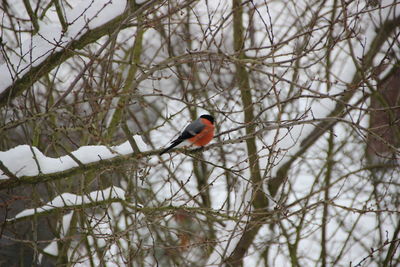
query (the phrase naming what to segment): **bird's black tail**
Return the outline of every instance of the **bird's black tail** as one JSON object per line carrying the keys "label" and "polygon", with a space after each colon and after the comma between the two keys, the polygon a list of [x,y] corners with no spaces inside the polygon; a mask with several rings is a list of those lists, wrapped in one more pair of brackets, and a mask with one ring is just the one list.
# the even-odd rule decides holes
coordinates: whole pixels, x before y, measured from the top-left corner
{"label": "bird's black tail", "polygon": [[167,152],[178,145],[184,141],[184,139],[177,139],[173,141],[171,145],[159,153],[159,155],[161,155]]}

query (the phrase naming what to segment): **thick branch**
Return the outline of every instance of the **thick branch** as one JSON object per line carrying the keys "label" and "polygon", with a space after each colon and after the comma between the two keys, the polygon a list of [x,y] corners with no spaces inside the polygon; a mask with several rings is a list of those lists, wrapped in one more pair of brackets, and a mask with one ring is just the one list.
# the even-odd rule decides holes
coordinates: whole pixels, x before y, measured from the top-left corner
{"label": "thick branch", "polygon": [[145,10],[150,8],[160,1],[154,0],[146,3],[135,10],[131,10],[127,9],[123,14],[111,20],[100,27],[89,30],[78,39],[73,40],[64,48],[60,51],[55,51],[50,55],[41,63],[36,66],[31,66],[28,72],[15,80],[13,84],[0,93],[0,107],[6,106],[12,99],[20,95],[37,81],[44,75],[50,72],[54,68],[74,55],[73,51],[81,49],[87,45],[94,42],[105,35],[115,33],[116,29],[120,29],[128,25],[129,21],[135,17],[143,14]]}
{"label": "thick branch", "polygon": [[[268,207],[268,200],[262,190],[262,181],[258,158],[258,154],[255,137],[253,134],[255,132],[254,115],[254,106],[249,81],[249,76],[245,67],[243,64],[237,63],[236,68],[238,83],[240,89],[242,102],[244,107],[244,116],[246,128],[246,134],[253,137],[246,140],[247,149],[251,178],[253,189],[252,204],[255,209],[264,209]],[[262,224],[260,221],[263,216],[256,215],[252,215],[239,242],[236,246],[233,252],[226,260],[227,266],[236,266],[242,262],[243,257],[252,243]],[[241,0],[233,0],[233,20],[234,42],[234,50],[239,53],[238,56],[239,59],[244,59],[245,55],[243,51],[244,42],[243,23],[242,19],[243,13],[243,9],[241,4]]]}
{"label": "thick branch", "polygon": [[47,174],[41,174],[34,176],[24,176],[14,179],[0,180],[0,190],[4,189],[8,189],[16,187],[20,185],[31,184],[36,184],[47,181],[60,179],[87,172],[87,171],[94,170],[98,171],[107,169],[111,167],[117,167],[125,164],[142,158],[150,155],[159,153],[160,151],[156,150],[142,153],[116,156],[110,159],[106,159],[86,164],[73,168],[68,169],[60,172]]}

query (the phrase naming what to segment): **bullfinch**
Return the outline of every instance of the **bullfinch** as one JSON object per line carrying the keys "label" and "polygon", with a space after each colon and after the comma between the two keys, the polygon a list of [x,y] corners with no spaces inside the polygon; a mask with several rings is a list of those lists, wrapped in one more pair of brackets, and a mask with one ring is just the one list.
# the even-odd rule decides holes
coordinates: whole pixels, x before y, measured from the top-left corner
{"label": "bullfinch", "polygon": [[185,141],[188,141],[190,145],[200,146],[204,146],[212,140],[214,136],[214,120],[213,116],[209,115],[201,115],[198,119],[190,123],[184,130],[176,140],[172,141],[171,145],[162,151],[159,155],[161,155]]}

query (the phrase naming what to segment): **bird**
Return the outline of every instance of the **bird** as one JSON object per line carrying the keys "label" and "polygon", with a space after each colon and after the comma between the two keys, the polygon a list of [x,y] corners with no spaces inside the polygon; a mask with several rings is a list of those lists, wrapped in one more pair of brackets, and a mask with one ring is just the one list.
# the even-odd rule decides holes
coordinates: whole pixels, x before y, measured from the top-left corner
{"label": "bird", "polygon": [[213,139],[214,135],[214,117],[208,114],[204,114],[194,121],[189,124],[180,135],[177,139],[171,142],[171,145],[160,152],[159,155],[161,155],[167,152],[178,145],[187,140],[190,144],[201,147],[206,145]]}

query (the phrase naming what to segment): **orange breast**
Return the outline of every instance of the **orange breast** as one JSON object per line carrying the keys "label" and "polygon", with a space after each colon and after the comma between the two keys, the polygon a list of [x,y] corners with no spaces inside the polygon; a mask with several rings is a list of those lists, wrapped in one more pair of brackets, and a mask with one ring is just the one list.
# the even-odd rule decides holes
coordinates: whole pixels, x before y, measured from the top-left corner
{"label": "orange breast", "polygon": [[205,125],[205,127],[200,133],[193,137],[188,139],[193,145],[198,146],[204,146],[210,142],[213,139],[214,135],[214,126],[211,122],[206,119],[201,118],[202,121]]}

